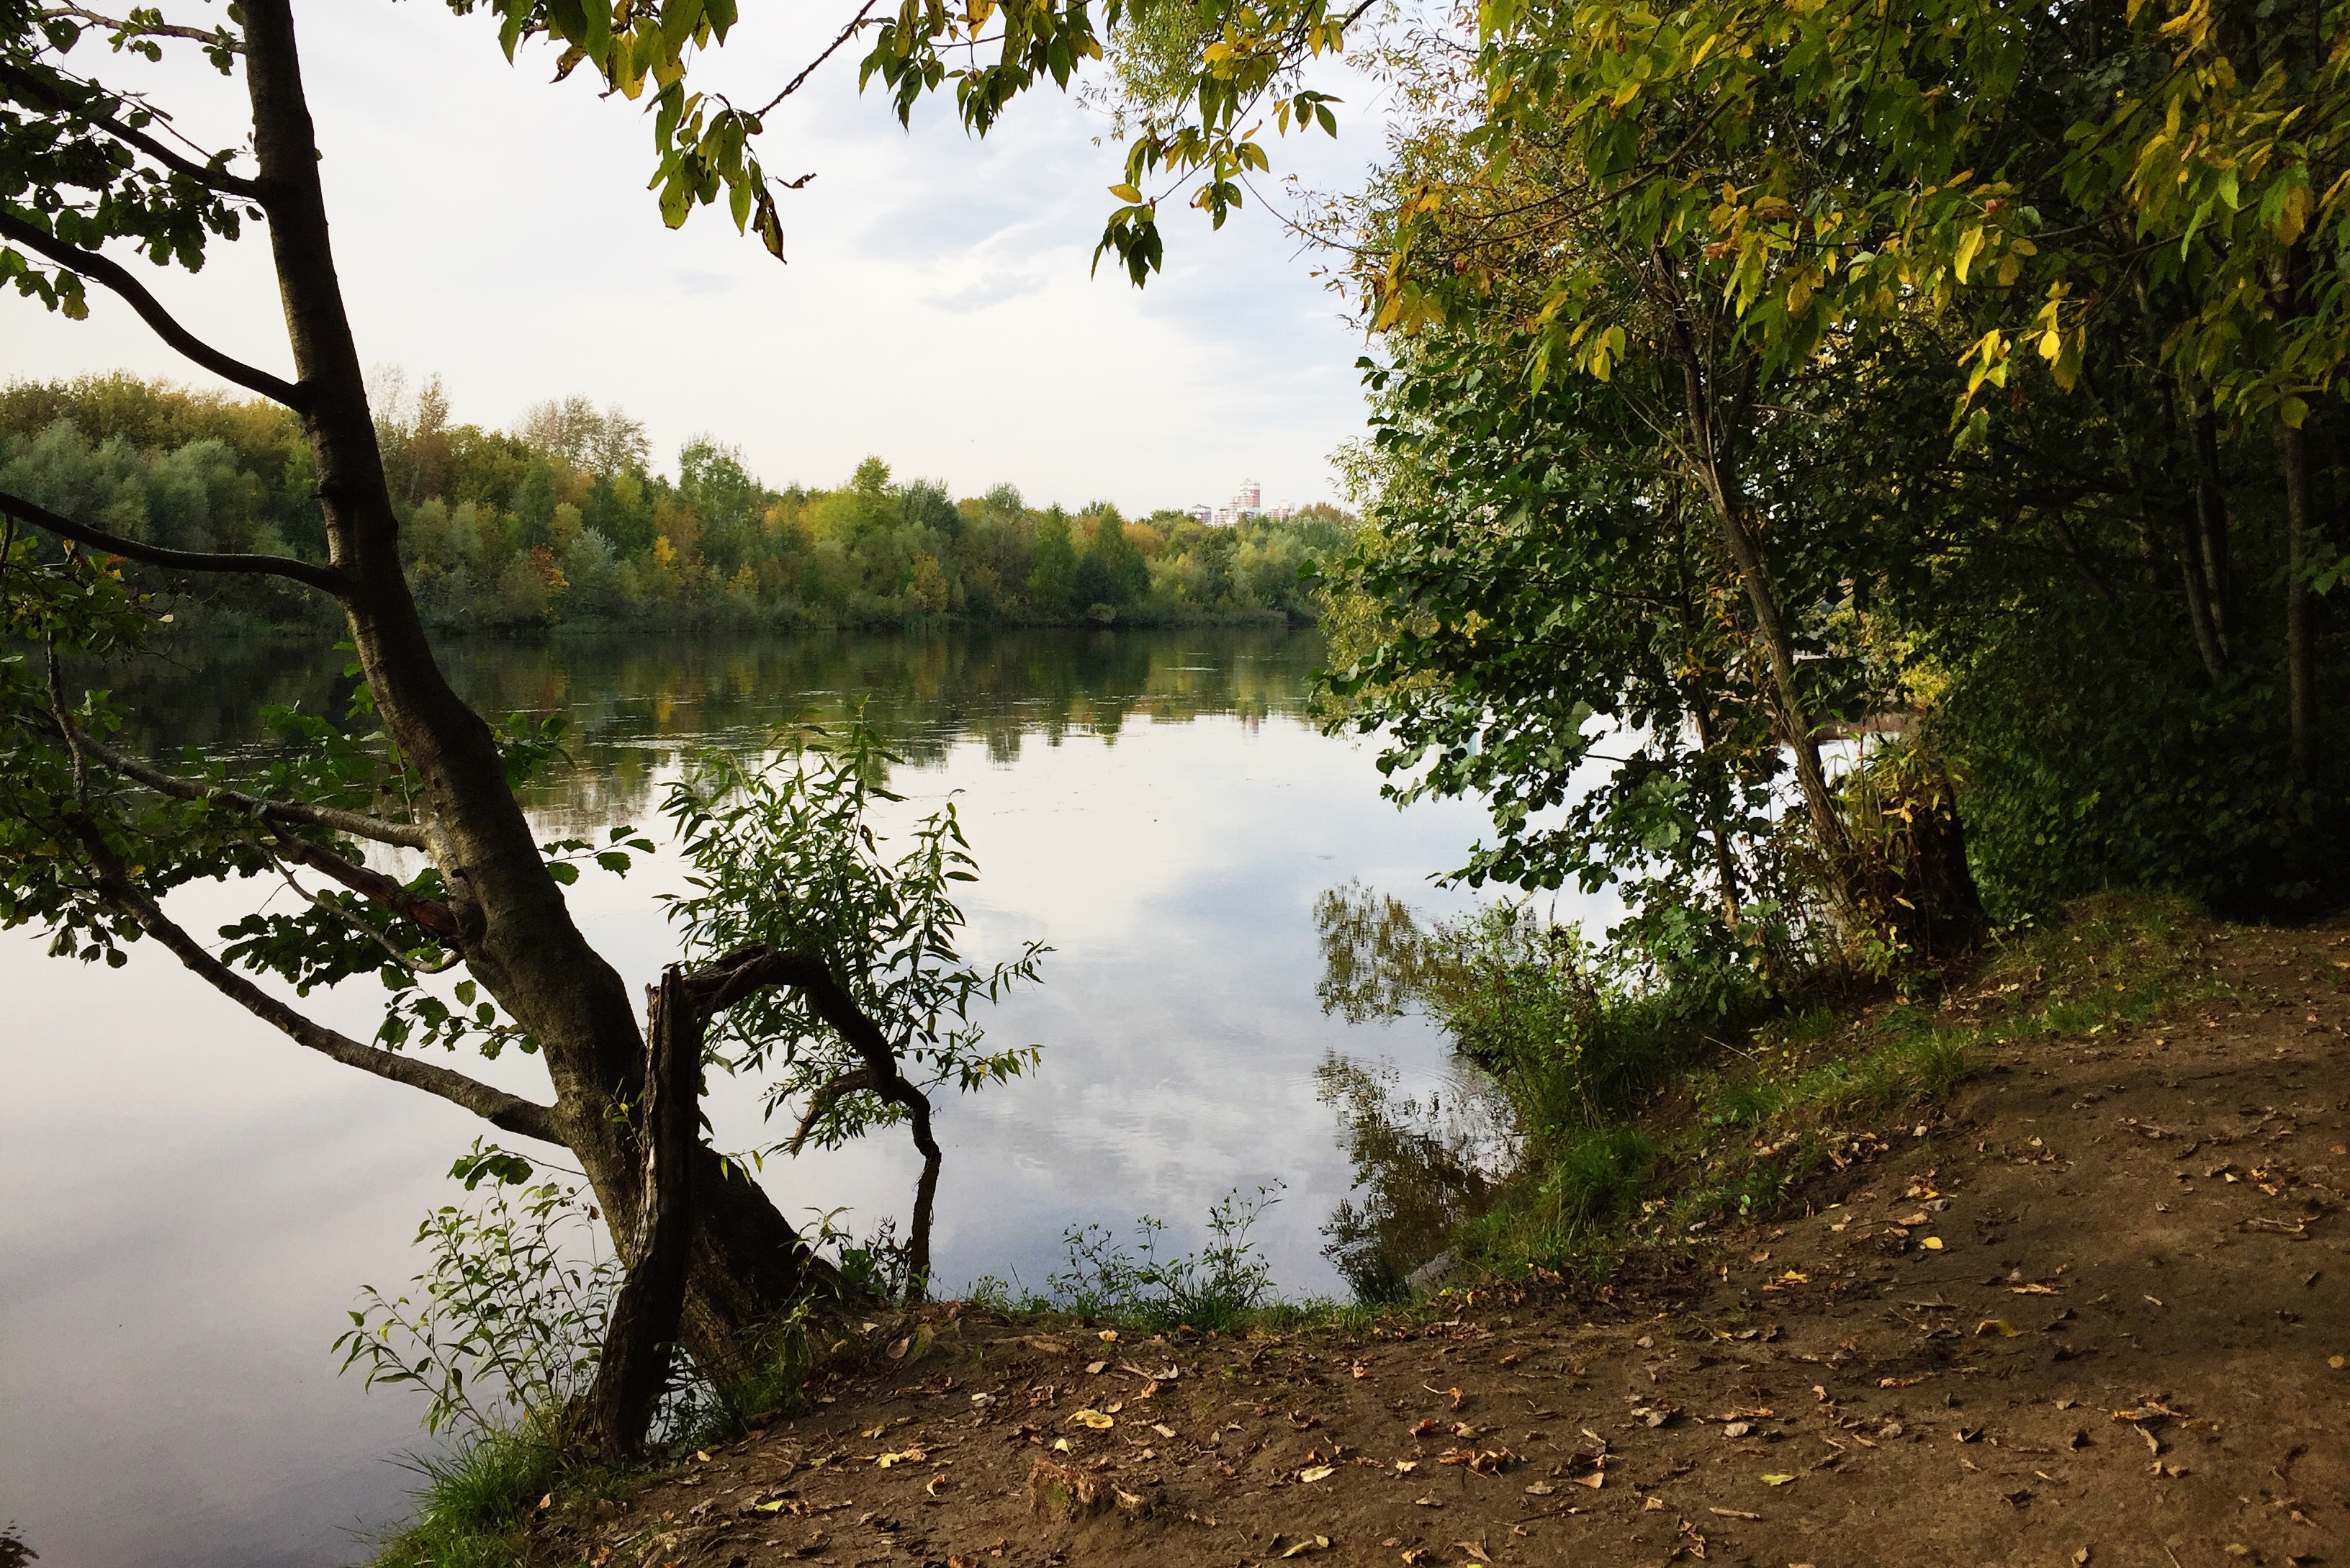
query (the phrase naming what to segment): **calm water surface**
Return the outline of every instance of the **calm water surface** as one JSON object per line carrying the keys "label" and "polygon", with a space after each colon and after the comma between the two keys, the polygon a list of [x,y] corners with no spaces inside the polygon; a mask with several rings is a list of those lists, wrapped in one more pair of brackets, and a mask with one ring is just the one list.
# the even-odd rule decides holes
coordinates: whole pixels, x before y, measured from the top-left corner
{"label": "calm water surface", "polygon": [[[459,687],[484,711],[566,710],[578,763],[528,802],[546,829],[654,820],[663,782],[696,746],[756,747],[777,722],[859,703],[909,759],[893,782],[911,815],[955,791],[983,877],[967,901],[970,954],[985,961],[1032,937],[1053,944],[1045,981],[993,1014],[994,1038],[1045,1047],[1033,1079],[941,1103],[945,1163],[933,1250],[946,1286],[988,1273],[1037,1282],[1062,1262],[1066,1228],[1157,1214],[1187,1243],[1227,1189],[1286,1183],[1257,1233],[1285,1291],[1345,1294],[1323,1231],[1357,1183],[1342,1108],[1320,1092],[1331,1071],[1358,1064],[1409,1093],[1458,1089],[1442,1041],[1417,1021],[1352,1030],[1317,1006],[1316,895],[1353,878],[1438,910],[1460,907],[1425,879],[1457,862],[1482,826],[1471,807],[1386,805],[1368,751],[1317,733],[1302,711],[1319,644],[1305,634],[1200,631],[551,645],[460,643],[447,656]],[[22,932],[0,940],[0,1522],[16,1520],[46,1568],[252,1568],[363,1561],[369,1533],[400,1516],[412,1479],[394,1460],[419,1441],[416,1398],[338,1376],[328,1349],[359,1284],[405,1282],[417,1220],[453,1191],[440,1174],[483,1127],[432,1097],[364,1077],[278,1040],[149,947],[119,974],[52,961]],[[150,670],[125,682],[155,717],[146,746],[249,744],[260,701],[334,702],[335,669],[275,652]],[[840,1208],[859,1231],[907,1207],[916,1162],[894,1129],[840,1153],[768,1164],[763,1179],[789,1215]],[[650,980],[673,950],[652,895],[678,884],[665,855],[624,881],[588,877],[571,893],[584,929],[635,984]],[[753,1084],[717,1081],[710,1110],[722,1147],[767,1143]],[[228,918],[231,896],[199,888],[173,906],[200,932]],[[374,1027],[361,986],[314,1006],[362,1038]],[[544,1076],[526,1057],[472,1068],[523,1092],[545,1094]]]}

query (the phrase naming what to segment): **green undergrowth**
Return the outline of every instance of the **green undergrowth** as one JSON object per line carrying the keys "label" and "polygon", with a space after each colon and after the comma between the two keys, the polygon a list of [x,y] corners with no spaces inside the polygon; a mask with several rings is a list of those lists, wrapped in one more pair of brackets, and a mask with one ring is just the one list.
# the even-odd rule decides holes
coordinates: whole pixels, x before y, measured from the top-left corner
{"label": "green undergrowth", "polygon": [[1490,1207],[1456,1232],[1461,1260],[1478,1272],[1514,1278],[1540,1270],[1604,1280],[1637,1248],[1700,1249],[1722,1224],[1773,1215],[1812,1177],[1872,1159],[1928,1129],[1935,1110],[1993,1049],[2015,1042],[2088,1036],[2136,1023],[2202,989],[2187,959],[2209,922],[2183,900],[2110,894],[2072,905],[2062,922],[2010,932],[1965,974],[1917,978],[1905,992],[1808,997],[1732,1038],[1659,1039],[1653,1015],[1634,1022],[1647,1033],[1648,1082],[1622,1109],[1529,1118],[1520,1167]]}
{"label": "green undergrowth", "polygon": [[380,1546],[375,1568],[518,1568],[528,1562],[528,1533],[541,1499],[559,1495],[568,1507],[592,1507],[598,1498],[619,1497],[643,1479],[569,1459],[544,1434],[527,1426],[472,1433],[443,1454],[418,1456],[410,1460],[421,1480],[411,1521]]}

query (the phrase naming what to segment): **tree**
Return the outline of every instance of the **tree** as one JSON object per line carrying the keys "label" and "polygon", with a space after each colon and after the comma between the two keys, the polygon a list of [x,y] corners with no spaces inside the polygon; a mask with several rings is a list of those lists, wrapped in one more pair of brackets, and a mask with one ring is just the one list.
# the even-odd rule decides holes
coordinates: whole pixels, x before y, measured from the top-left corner
{"label": "tree", "polygon": [[[664,1250],[635,1228],[671,1210],[646,1200],[647,1036],[617,972],[579,934],[561,891],[592,846],[538,845],[514,791],[553,737],[522,726],[496,732],[458,699],[435,660],[400,560],[400,524],[334,259],[290,0],[245,0],[216,28],[184,28],[144,9],[114,20],[26,0],[0,1],[0,278],[51,308],[79,317],[90,284],[114,292],[192,363],[298,416],[323,518],[317,554],[180,548],[3,493],[8,630],[0,920],[43,924],[59,953],[120,963],[126,942],[153,939],[222,993],[307,1049],[470,1108],[506,1133],[567,1147],[588,1173],[623,1251],[638,1261]],[[171,772],[114,749],[103,695],[67,700],[59,654],[107,655],[138,641],[141,598],[117,573],[121,563],[170,574],[261,577],[297,586],[336,607],[380,745],[316,718],[286,718],[286,756],[247,782],[192,758]],[[660,7],[599,0],[450,0],[454,12],[491,11],[508,57],[534,37],[561,45],[560,76],[584,63],[626,99],[650,89],[661,214],[672,226],[723,195],[735,223],[781,255],[777,196],[754,151],[767,115],[808,78],[805,70],[754,115],[689,89],[694,52],[723,45],[735,19],[732,0],[682,0]],[[816,1271],[806,1245],[756,1186],[696,1142],[677,1190],[691,1191],[675,1322],[699,1364],[723,1383],[750,1355],[744,1335],[806,1290]],[[860,10],[825,55],[868,31],[866,73],[884,79],[900,113],[951,78],[967,124],[983,133],[1016,94],[1100,51],[1084,4],[1024,0],[969,14],[912,10],[868,26]],[[862,1077],[828,1085],[827,1114],[865,1100],[923,1119],[899,1061],[922,1020],[875,1018],[833,953],[778,948],[771,940],[717,953],[671,975],[703,1022],[785,990],[863,1054]],[[201,339],[171,315],[109,246],[192,270],[255,215],[266,224],[295,372],[288,381]],[[243,74],[252,111],[249,151],[185,152],[166,139],[161,109],[77,69],[97,31],[118,51],[199,48],[224,75]],[[218,958],[166,912],[164,896],[191,878],[323,877],[301,914],[255,914]],[[375,1045],[326,1029],[237,966],[310,988],[380,969],[401,988]],[[527,1045],[546,1058],[556,1097],[534,1103],[398,1048],[432,1042]],[[692,566],[691,513],[655,514],[681,568]],[[416,853],[426,867],[404,882],[365,864],[371,848]],[[422,973],[460,966],[459,1012],[423,991]],[[546,439],[585,451],[573,411],[556,410]],[[994,63],[977,64],[971,46],[992,16],[1003,43]],[[598,461],[635,450],[607,417]],[[26,527],[65,542],[62,556],[36,548]],[[608,845],[592,855],[618,869],[627,850]]]}
{"label": "tree", "polygon": [[1034,564],[1025,586],[1030,600],[1039,612],[1050,616],[1067,613],[1076,584],[1076,561],[1066,514],[1057,506],[1049,509],[1036,523],[1033,556]]}

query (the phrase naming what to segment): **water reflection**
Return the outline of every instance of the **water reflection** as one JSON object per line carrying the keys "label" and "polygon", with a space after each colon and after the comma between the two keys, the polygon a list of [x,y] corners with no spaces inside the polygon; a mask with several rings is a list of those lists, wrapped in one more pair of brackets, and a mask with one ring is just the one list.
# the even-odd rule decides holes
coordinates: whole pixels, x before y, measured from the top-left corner
{"label": "water reflection", "polygon": [[[1113,743],[1138,719],[1161,725],[1228,716],[1251,732],[1273,716],[1301,717],[1320,643],[1313,636],[1259,628],[1118,632],[1041,629],[910,636],[466,639],[440,650],[450,681],[477,711],[494,720],[511,712],[565,713],[574,764],[534,784],[524,804],[558,826],[581,826],[649,814],[653,779],[682,746],[759,744],[779,725],[800,718],[837,724],[856,707],[912,766],[939,766],[958,742],[980,742],[990,763],[1011,766],[1035,741],[1054,747],[1078,734]],[[139,717],[129,742],[151,752],[235,749],[254,742],[257,709],[274,703],[338,716],[348,704],[343,656],[301,648],[195,646],[161,649],[110,675],[122,707]]]}
{"label": "water reflection", "polygon": [[[1387,1289],[1455,1199],[1406,1172],[1418,1133],[1393,1137],[1325,1093],[1329,1063],[1357,1061],[1402,1105],[1470,1115],[1445,1040],[1412,1016],[1355,1028],[1319,1005],[1315,899],[1347,878],[1406,890],[1456,862],[1482,825],[1472,806],[1434,802],[1399,814],[1381,800],[1370,753],[1315,732],[1303,714],[1316,642],[1271,631],[457,644],[446,651],[454,681],[483,711],[563,709],[575,723],[574,760],[528,803],[547,831],[625,818],[645,826],[681,753],[706,743],[749,745],[800,712],[837,717],[858,701],[910,762],[892,781],[910,818],[954,793],[983,874],[966,904],[976,957],[1050,942],[1045,981],[989,1019],[992,1035],[1046,1047],[1035,1077],[940,1106],[946,1159],[933,1245],[939,1278],[951,1288],[983,1273],[1036,1282],[1066,1264],[1060,1238],[1070,1226],[1166,1216],[1173,1246],[1197,1247],[1210,1206],[1230,1190],[1280,1179],[1289,1196],[1254,1231],[1281,1289],[1300,1294]],[[0,1509],[50,1561],[89,1568],[306,1566],[365,1557],[360,1533],[400,1513],[409,1478],[386,1459],[418,1441],[413,1401],[337,1377],[328,1351],[361,1282],[394,1287],[413,1272],[416,1220],[448,1197],[441,1174],[480,1128],[464,1112],[286,1046],[143,943],[119,975],[48,960],[23,936],[0,945],[10,1028],[0,1032]],[[148,726],[133,742],[152,750],[252,745],[261,702],[334,711],[341,657],[263,649],[145,661],[113,682]],[[825,1156],[770,1162],[759,1178],[793,1220],[843,1204],[860,1235],[903,1208],[914,1174],[901,1139],[881,1139]],[[567,893],[582,929],[634,987],[653,978],[676,945],[653,896],[681,884],[666,853],[619,883],[588,877]],[[755,1085],[716,1083],[707,1107],[721,1147],[767,1145]],[[370,1034],[379,994],[359,986],[310,1002],[336,1028]],[[546,1094],[543,1067],[513,1054],[473,1070],[517,1093]],[[199,931],[242,911],[202,884],[173,895]],[[1357,1238],[1392,1232],[1381,1263],[1326,1251],[1326,1220]]]}
{"label": "water reflection", "polygon": [[1406,1090],[1396,1065],[1332,1053],[1316,1071],[1318,1095],[1338,1110],[1342,1142],[1354,1171],[1356,1193],[1339,1199],[1323,1227],[1324,1252],[1361,1302],[1384,1304],[1409,1298],[1412,1274],[1443,1251],[1455,1227],[1487,1209],[1517,1151],[1508,1106],[1483,1075],[1464,1065],[1449,1085],[1418,1096]]}

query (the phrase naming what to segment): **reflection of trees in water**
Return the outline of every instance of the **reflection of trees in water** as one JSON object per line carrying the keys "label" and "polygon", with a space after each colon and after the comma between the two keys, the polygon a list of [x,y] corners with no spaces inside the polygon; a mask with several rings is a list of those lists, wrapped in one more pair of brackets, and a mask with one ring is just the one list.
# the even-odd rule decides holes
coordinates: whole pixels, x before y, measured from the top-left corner
{"label": "reflection of trees in water", "polygon": [[[1118,632],[1055,629],[916,635],[826,634],[787,638],[463,639],[438,649],[452,682],[476,710],[494,721],[513,711],[564,712],[571,722],[571,763],[530,787],[525,805],[566,830],[649,816],[655,781],[682,751],[710,744],[751,750],[795,718],[836,723],[861,701],[868,721],[914,766],[938,764],[955,742],[980,740],[998,764],[1014,763],[1030,734],[1055,744],[1073,733],[1116,739],[1131,718],[1175,723],[1210,715],[1235,715],[1253,728],[1275,715],[1303,717],[1308,677],[1321,651],[1315,636],[1250,628]],[[322,659],[285,648],[195,645],[146,657],[108,676],[143,726],[126,740],[150,755],[192,744],[213,753],[254,744],[259,707],[276,702],[338,716],[348,702],[338,654]]]}
{"label": "reflection of trees in water", "polygon": [[1507,1106],[1476,1071],[1463,1067],[1449,1091],[1431,1091],[1424,1102],[1399,1092],[1399,1074],[1391,1064],[1367,1064],[1332,1052],[1316,1069],[1317,1096],[1340,1112],[1341,1137],[1353,1166],[1357,1196],[1341,1199],[1323,1227],[1324,1252],[1364,1303],[1379,1303],[1406,1299],[1409,1272],[1444,1249],[1452,1229],[1487,1208],[1516,1149]]}

